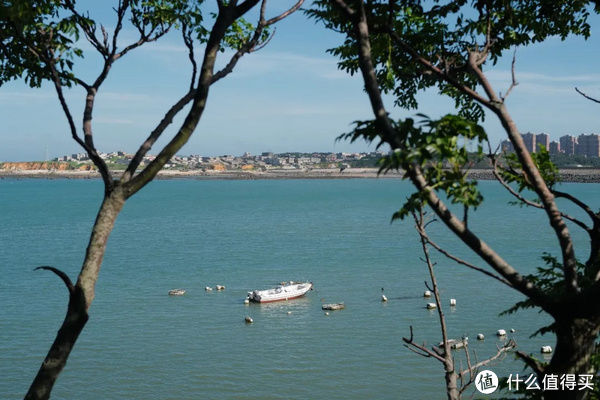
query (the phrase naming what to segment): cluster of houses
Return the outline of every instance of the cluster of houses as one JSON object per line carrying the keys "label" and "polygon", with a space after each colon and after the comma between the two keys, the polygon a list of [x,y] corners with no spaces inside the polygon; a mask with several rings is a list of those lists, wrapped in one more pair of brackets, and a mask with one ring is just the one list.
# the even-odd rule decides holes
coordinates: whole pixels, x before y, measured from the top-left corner
{"label": "cluster of houses", "polygon": [[[368,158],[379,159],[384,153],[379,152],[347,153],[285,153],[277,154],[270,152],[264,152],[260,155],[253,155],[247,152],[240,156],[227,155],[211,157],[198,155],[180,156],[175,156],[165,165],[165,169],[198,169],[227,170],[238,169],[245,170],[290,169],[313,168],[338,168],[341,164],[351,164],[352,162]],[[100,157],[111,164],[120,164],[127,165],[134,155],[120,151],[108,153],[99,153]],[[91,161],[86,153],[79,153],[68,156],[57,157],[54,161],[71,161],[83,163]],[[151,162],[156,157],[152,155],[145,155],[142,166]]]}
{"label": "cluster of houses", "polygon": [[[522,134],[523,141],[529,152],[536,152],[541,144],[553,155],[561,154],[570,155],[578,155],[588,157],[600,157],[600,134],[590,134],[588,135],[582,134],[576,137],[571,135],[565,135],[559,138],[559,141],[550,141],[549,135],[544,133],[538,134],[530,133]],[[511,152],[515,149],[510,141],[506,140],[501,143],[501,147],[503,151]]]}

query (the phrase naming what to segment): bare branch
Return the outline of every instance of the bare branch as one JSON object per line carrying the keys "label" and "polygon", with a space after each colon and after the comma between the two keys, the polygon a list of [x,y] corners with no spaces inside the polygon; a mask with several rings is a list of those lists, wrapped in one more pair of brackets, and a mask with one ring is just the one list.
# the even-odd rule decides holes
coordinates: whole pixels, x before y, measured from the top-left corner
{"label": "bare branch", "polygon": [[172,123],[173,119],[194,97],[196,93],[196,89],[193,89],[188,91],[185,95],[168,110],[164,117],[139,148],[128,166],[121,179],[123,183],[131,180],[144,157],[168,126]]}
{"label": "bare branch", "polygon": [[600,103],[600,100],[589,96],[580,90],[576,87],[575,86],[575,90],[581,95],[587,99],[597,103]]}
{"label": "bare branch", "polygon": [[549,310],[553,300],[544,293],[530,281],[522,275],[509,264],[482,240],[465,226],[447,207],[428,184],[418,166],[411,166],[408,171],[409,176],[414,185],[422,192],[426,194],[428,204],[443,222],[449,228],[455,233],[457,237],[483,259],[516,289],[532,299],[543,308]]}
{"label": "bare branch", "polygon": [[422,207],[421,209],[420,207],[418,217],[415,211],[412,213],[416,226],[417,231],[420,235],[420,239],[424,256],[433,288],[433,292],[439,319],[442,336],[444,356],[443,358],[446,372],[449,372],[453,370],[453,363],[451,355],[450,346],[448,340],[446,323],[443,311],[436,279],[432,263],[430,258],[426,238],[420,233],[424,231],[424,215]]}
{"label": "bare branch", "polygon": [[304,0],[300,0],[291,8],[275,17],[265,21],[266,0],[263,0],[260,11],[259,21],[252,37],[248,42],[241,46],[231,58],[225,67],[219,71],[215,73],[212,79],[212,84],[231,73],[239,60],[245,54],[257,51],[264,47],[271,39],[273,35],[269,36],[264,42],[260,42],[261,37],[265,28],[280,21],[299,9],[304,2]]}
{"label": "bare branch", "polygon": [[[175,104],[170,108],[160,122],[140,147],[124,173],[122,179],[125,182],[131,180],[144,157],[165,130],[172,122],[174,117],[196,96],[197,90],[193,88],[197,67],[194,56],[193,43],[191,36],[183,34],[184,41],[188,49],[188,55],[193,68],[192,81],[190,85],[190,90]],[[262,33],[267,26],[278,22],[289,15],[301,6],[304,0],[300,0],[290,9],[276,17],[269,19],[267,22],[264,17],[266,6],[266,0],[262,1],[259,20],[252,38],[234,54],[226,66],[221,70],[214,73],[211,79],[211,85],[231,73],[239,60],[243,55],[255,50],[257,45],[264,45],[259,43]]]}
{"label": "bare branch", "polygon": [[137,41],[130,44],[124,48],[119,52],[115,53],[111,58],[115,61],[123,56],[130,51],[146,43],[153,42],[157,40],[166,34],[170,30],[170,26],[169,26],[152,35],[153,31],[148,34],[141,34],[140,38]]}
{"label": "bare branch", "polygon": [[[424,357],[432,357],[441,362],[445,364],[445,359],[433,351],[424,346],[414,342],[413,338],[413,329],[411,324],[410,329],[410,338],[403,337],[403,341],[407,344],[405,346],[416,353]],[[416,349],[420,350],[421,352],[416,351]]]}
{"label": "bare branch", "polygon": [[564,198],[572,202],[576,205],[583,209],[594,222],[600,222],[600,217],[599,213],[595,213],[586,203],[568,193],[555,190],[552,190],[552,193],[558,198]]}
{"label": "bare branch", "polygon": [[[71,112],[65,99],[59,75],[54,62],[52,49],[49,49],[50,55],[45,61],[52,73],[52,79],[59,101],[67,119],[71,133],[73,139],[85,150],[92,161],[98,169],[101,175],[105,185],[105,190],[109,190],[112,185],[112,179],[105,163],[99,156],[93,146],[93,141],[90,145],[86,139],[85,141],[80,138],[77,132]],[[90,87],[86,85],[89,92]]]}
{"label": "bare branch", "polygon": [[[229,26],[234,22],[240,6],[232,10],[236,3],[232,2],[231,6],[220,11],[212,28],[207,42],[197,88],[194,94],[192,107],[178,131],[165,147],[161,150],[154,160],[147,165],[143,170],[124,185],[127,197],[131,196],[152,180],[173,155],[187,142],[197,125],[205,109],[210,87],[213,81],[214,69],[218,53],[221,47],[221,42]],[[259,1],[248,0],[242,4],[256,3]]]}
{"label": "bare branch", "polygon": [[289,16],[300,8],[304,2],[304,0],[298,0],[296,4],[289,9],[279,15],[275,17],[271,18],[265,22],[265,26],[269,26],[274,24]]}
{"label": "bare branch", "polygon": [[[512,195],[520,201],[525,204],[532,207],[540,209],[544,209],[544,206],[542,204],[529,200],[525,198],[519,193],[512,188],[502,177],[498,171],[497,160],[493,155],[489,155],[492,165],[492,171],[497,181]],[[587,225],[581,221],[565,213],[561,212],[562,217],[569,220],[573,222],[589,233],[591,233],[591,229]],[[556,194],[555,192],[556,197],[560,197]]]}
{"label": "bare branch", "polygon": [[[485,360],[479,362],[470,367],[474,370],[476,370],[483,366],[484,366],[497,359],[507,352],[517,347],[516,343],[512,338],[510,340],[501,347],[500,347],[495,355]],[[469,373],[469,371],[461,371],[461,374],[465,374]]]}
{"label": "bare branch", "polygon": [[126,12],[130,4],[130,0],[119,0],[118,6],[116,10],[117,14],[117,23],[114,30],[112,40],[112,48],[110,52],[110,58],[113,58],[117,50],[117,39],[122,27],[123,20]]}
{"label": "bare branch", "polygon": [[92,25],[88,24],[89,20],[78,12],[75,8],[75,3],[71,0],[65,0],[64,3],[67,9],[69,9],[76,18],[77,25],[80,27],[89,43],[101,54],[104,59],[107,59],[109,55],[109,49],[104,45],[100,41],[95,34],[95,24]]}
{"label": "bare branch", "polygon": [[197,64],[195,60],[194,51],[194,44],[193,39],[191,35],[192,31],[186,24],[182,24],[182,34],[183,40],[185,44],[188,49],[188,57],[192,66],[192,76],[190,80],[190,91],[194,89],[197,71]]}
{"label": "bare branch", "polygon": [[518,85],[518,83],[516,80],[515,70],[516,58],[516,50],[515,48],[513,55],[513,57],[511,67],[511,74],[512,80],[511,84],[504,95],[500,94],[500,97],[503,103],[506,99],[509,95],[511,91],[514,87]]}
{"label": "bare branch", "polygon": [[424,232],[424,236],[427,241],[427,243],[437,250],[439,252],[448,258],[462,265],[491,277],[508,286],[513,288],[512,284],[505,279],[486,270],[480,267],[478,267],[464,260],[453,255],[444,249],[435,242]]}
{"label": "bare branch", "polygon": [[66,273],[54,267],[48,266],[40,266],[33,269],[36,270],[47,270],[52,272],[59,276],[66,286],[70,294],[73,293],[74,287],[72,282]]}

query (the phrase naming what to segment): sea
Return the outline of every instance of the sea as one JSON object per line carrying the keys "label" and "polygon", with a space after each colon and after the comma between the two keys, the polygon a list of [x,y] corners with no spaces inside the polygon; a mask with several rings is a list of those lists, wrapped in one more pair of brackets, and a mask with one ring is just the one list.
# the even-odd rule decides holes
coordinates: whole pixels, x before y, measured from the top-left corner
{"label": "sea", "polygon": [[[415,354],[404,346],[403,337],[409,337],[411,326],[415,341],[430,346],[441,341],[438,313],[425,308],[430,299],[422,297],[429,277],[412,220],[391,222],[391,217],[413,191],[411,184],[397,179],[280,180],[185,180],[155,180],[126,203],[109,240],[88,322],[54,388],[52,399],[445,399],[443,366],[438,361]],[[91,228],[104,191],[99,180],[0,179],[0,399],[22,399],[64,318],[68,297],[64,284],[52,273],[32,269],[43,264],[59,268],[75,280],[82,263]],[[431,250],[450,338],[468,337],[472,360],[481,361],[494,354],[502,342],[494,333],[504,328],[522,351],[541,357],[540,346],[554,344],[553,335],[529,336],[551,320],[535,309],[502,316],[498,314],[524,297],[481,273],[465,268]],[[556,239],[543,211],[508,204],[514,199],[496,183],[483,181],[479,184],[486,201],[468,217],[470,227],[522,273],[530,273],[543,264],[542,253],[561,256]],[[268,288],[288,280],[313,282],[315,288],[303,298],[268,304],[243,304],[248,291]],[[488,268],[439,222],[433,221],[428,228],[430,236],[447,250],[483,268]],[[598,184],[566,184],[560,186],[597,208],[600,203]],[[511,353],[485,367],[502,376],[527,373]],[[570,223],[577,256],[585,260],[588,250],[584,231]],[[344,302],[347,308],[325,314],[321,304]],[[585,221],[585,215],[562,199],[558,206]],[[466,367],[464,350],[455,351],[456,364]],[[185,296],[168,296],[169,289],[184,288]],[[225,285],[225,291],[205,291],[205,286]],[[466,394],[489,399],[470,388]],[[485,341],[475,340],[478,333],[485,334]],[[456,299],[456,307],[449,307],[450,298]],[[389,301],[381,302],[382,290]],[[247,315],[255,322],[244,323]]]}

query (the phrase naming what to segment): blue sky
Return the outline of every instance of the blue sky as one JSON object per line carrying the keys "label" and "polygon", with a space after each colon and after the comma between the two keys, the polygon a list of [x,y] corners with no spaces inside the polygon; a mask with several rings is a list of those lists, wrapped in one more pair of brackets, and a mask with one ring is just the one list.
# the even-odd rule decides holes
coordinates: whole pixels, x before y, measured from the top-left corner
{"label": "blue sky", "polygon": [[[244,56],[233,74],[212,86],[205,114],[193,136],[180,153],[211,155],[297,151],[364,151],[372,148],[363,143],[335,142],[338,135],[349,130],[353,120],[372,118],[360,77],[351,77],[337,70],[336,59],[324,52],[342,41],[341,35],[326,30],[299,12],[278,24],[274,39],[262,51]],[[518,49],[516,70],[519,83],[506,101],[520,131],[547,132],[553,140],[565,134],[600,133],[599,124],[600,107],[582,98],[572,87],[576,86],[592,95],[600,98],[600,18],[592,16],[592,36],[588,41],[571,37],[566,42],[553,38],[542,44]],[[108,152],[118,150],[133,152],[166,111],[185,91],[189,84],[190,69],[185,48],[177,35],[171,35],[158,42],[145,45],[117,62],[98,94],[94,118],[94,131],[98,150]],[[19,81],[0,86],[0,161],[43,160],[47,152],[49,158],[81,151],[68,132],[66,121],[51,85],[32,90]],[[453,111],[452,102],[433,93],[421,95],[419,111],[392,110],[394,117],[411,116],[418,112],[438,116]],[[511,54],[487,73],[498,91],[505,91],[510,83]],[[67,97],[79,127],[84,97],[82,88],[68,90]],[[99,59],[91,53],[78,66],[78,71],[89,80],[99,71]],[[490,114],[484,124],[494,145],[504,138],[502,128]],[[123,30],[121,43],[126,44],[135,38],[134,30]],[[98,10],[96,3],[90,10],[92,15],[97,12],[109,24],[110,19],[106,10]],[[164,136],[168,136],[178,125],[180,118]],[[229,54],[225,52],[220,60],[222,66]],[[277,2],[280,7],[293,1]],[[392,109],[392,101],[388,98],[388,108]]]}

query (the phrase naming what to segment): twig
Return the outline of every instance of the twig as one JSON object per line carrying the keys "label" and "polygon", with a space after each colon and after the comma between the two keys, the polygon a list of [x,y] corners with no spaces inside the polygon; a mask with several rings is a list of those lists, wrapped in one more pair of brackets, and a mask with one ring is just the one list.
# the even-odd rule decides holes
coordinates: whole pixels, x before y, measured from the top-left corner
{"label": "twig", "polygon": [[[418,354],[424,357],[430,357],[434,358],[443,363],[445,363],[445,359],[436,353],[424,346],[414,342],[413,337],[413,329],[411,324],[410,329],[410,338],[402,337],[403,341],[406,343],[405,347]],[[421,352],[417,351],[418,348]]]}
{"label": "twig", "polygon": [[480,267],[478,267],[460,258],[453,255],[444,249],[431,239],[428,235],[424,229],[423,231],[418,233],[426,239],[427,243],[437,250],[439,252],[448,258],[460,264],[469,268],[477,271],[489,276],[510,287],[514,286],[508,281],[500,276],[494,274]]}
{"label": "twig", "polygon": [[600,103],[600,100],[597,99],[589,96],[580,90],[576,87],[575,86],[575,90],[581,95],[587,99],[597,103]]}
{"label": "twig", "polygon": [[513,55],[513,57],[511,67],[511,72],[512,80],[511,84],[504,95],[499,94],[502,101],[503,102],[505,102],[505,100],[509,95],[511,91],[514,87],[518,85],[518,83],[516,80],[515,70],[516,56],[516,50],[515,48]]}

